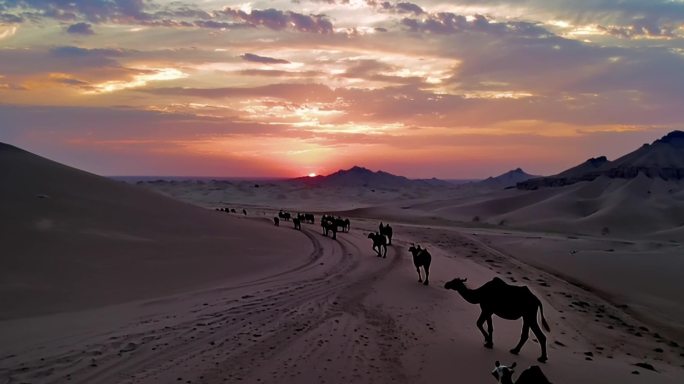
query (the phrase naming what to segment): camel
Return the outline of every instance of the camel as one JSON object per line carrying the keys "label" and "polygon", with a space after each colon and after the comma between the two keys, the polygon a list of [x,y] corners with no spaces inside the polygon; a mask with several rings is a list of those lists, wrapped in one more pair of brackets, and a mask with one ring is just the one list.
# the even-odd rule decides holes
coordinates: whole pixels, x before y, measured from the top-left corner
{"label": "camel", "polygon": [[301,230],[301,222],[299,218],[295,217],[296,218],[293,218],[294,229],[299,230]]}
{"label": "camel", "polygon": [[[372,239],[373,243],[372,249],[379,255],[376,257],[381,257],[386,258],[387,252],[387,241],[384,235],[382,235],[376,232],[377,233],[369,233],[368,236],[369,239]],[[383,252],[384,249],[384,254]]]}
{"label": "camel", "polygon": [[310,223],[313,224],[315,223],[315,217],[313,214],[309,213],[305,213],[304,216],[304,222]]}
{"label": "camel", "polygon": [[[233,207],[233,209],[230,209],[230,213],[236,213],[236,211]],[[228,212],[227,208],[226,211],[227,212]]]}
{"label": "camel", "polygon": [[347,219],[343,219],[339,217],[333,219],[336,225],[341,228],[343,232],[349,232],[350,226],[350,221],[347,217]]}
{"label": "camel", "polygon": [[384,235],[387,236],[388,240],[388,245],[391,245],[392,238],[393,232],[392,228],[389,224],[383,225],[382,221],[379,226],[379,232]]}
{"label": "camel", "polygon": [[331,230],[332,233],[332,238],[336,240],[337,226],[333,220],[322,220],[321,225],[323,229],[325,235],[326,237]]}
{"label": "camel", "polygon": [[279,223],[280,221],[278,217],[274,217],[273,220],[274,220],[274,224],[275,226],[279,226]]}
{"label": "camel", "polygon": [[[544,317],[542,302],[525,286],[517,286],[507,285],[501,278],[496,277],[477,289],[470,289],[465,285],[466,279],[456,278],[446,283],[444,287],[448,289],[456,290],[468,303],[480,305],[481,313],[476,323],[478,328],[485,338],[485,348],[493,348],[493,334],[492,315],[494,314],[504,319],[511,320],[523,319],[523,326],[520,340],[516,347],[509,351],[514,354],[518,354],[528,338],[529,329],[533,331],[539,342],[541,349],[541,355],[538,359],[539,363],[547,361],[546,338],[539,326],[537,320],[537,309],[541,315],[542,326],[549,333],[550,329]],[[488,327],[488,333],[482,326],[486,320]]]}
{"label": "camel", "polygon": [[532,366],[521,373],[516,381],[513,381],[512,377],[516,363],[514,363],[509,367],[499,365],[497,360],[497,364],[491,374],[502,384],[552,384],[545,375],[539,366]]}
{"label": "camel", "polygon": [[426,249],[422,248],[418,245],[413,244],[408,250],[412,254],[414,266],[415,266],[419,276],[418,282],[423,282],[420,271],[420,267],[422,266],[425,272],[425,276],[424,285],[429,285],[429,270],[431,262],[431,255]]}
{"label": "camel", "polygon": [[282,210],[278,212],[278,217],[286,221],[289,221],[291,217],[291,214],[288,212],[283,212]]}

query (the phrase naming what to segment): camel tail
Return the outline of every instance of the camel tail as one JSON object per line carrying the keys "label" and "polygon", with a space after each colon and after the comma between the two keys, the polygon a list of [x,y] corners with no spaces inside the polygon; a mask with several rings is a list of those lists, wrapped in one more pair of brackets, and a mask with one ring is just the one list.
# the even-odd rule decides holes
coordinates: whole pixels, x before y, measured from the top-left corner
{"label": "camel tail", "polygon": [[543,306],[541,301],[539,301],[539,307],[541,316],[542,324],[543,328],[548,332],[550,332],[551,331],[549,326],[546,320],[545,319],[543,312]]}

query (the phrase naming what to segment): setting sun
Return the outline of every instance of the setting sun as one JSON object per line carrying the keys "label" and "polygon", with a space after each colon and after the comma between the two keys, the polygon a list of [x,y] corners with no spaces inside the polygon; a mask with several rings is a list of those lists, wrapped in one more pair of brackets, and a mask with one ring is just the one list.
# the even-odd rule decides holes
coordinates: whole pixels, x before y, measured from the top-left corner
{"label": "setting sun", "polygon": [[312,178],[317,176],[317,174],[312,172],[313,173],[309,173],[308,176],[308,177],[312,177]]}

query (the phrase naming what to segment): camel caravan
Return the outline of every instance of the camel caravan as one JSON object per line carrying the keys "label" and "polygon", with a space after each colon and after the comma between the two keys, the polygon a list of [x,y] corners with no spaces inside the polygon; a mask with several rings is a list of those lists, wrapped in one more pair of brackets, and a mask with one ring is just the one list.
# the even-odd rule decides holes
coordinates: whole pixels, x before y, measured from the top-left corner
{"label": "camel caravan", "polygon": [[273,221],[275,226],[280,226],[280,220],[288,221],[292,220],[293,226],[295,230],[301,230],[301,224],[306,223],[315,224],[315,216],[311,213],[299,213],[295,216],[288,212],[281,210],[278,213],[278,215],[273,217]]}
{"label": "camel caravan", "polygon": [[[234,208],[228,209],[230,208],[217,208],[214,210],[227,213],[237,213],[235,209]],[[247,213],[245,209],[242,210],[243,215],[247,215]]]}
{"label": "camel caravan", "polygon": [[[335,240],[337,232],[349,232],[351,227],[351,221],[347,218],[336,217],[332,215],[325,214],[322,215],[320,223],[325,236],[330,236]],[[301,223],[311,224],[315,224],[315,216],[311,213],[298,213],[294,215],[286,211],[280,210],[277,216],[273,217],[274,226],[279,226],[281,221],[288,221],[292,220],[294,229],[301,230]]]}
{"label": "camel caravan", "polygon": [[324,235],[327,236],[332,233],[332,239],[336,239],[336,234],[341,230],[341,232],[349,232],[351,227],[351,223],[348,218],[344,219],[338,216],[336,217],[332,215],[324,214],[321,218],[320,222]]}
{"label": "camel caravan", "polygon": [[[472,289],[466,286],[467,279],[455,278],[444,285],[445,289],[454,290],[469,303],[480,305],[481,313],[476,322],[477,327],[484,337],[485,348],[493,348],[493,332],[492,315],[508,320],[523,320],[521,336],[518,343],[510,352],[517,355],[528,339],[530,330],[534,333],[540,346],[541,354],[537,360],[542,363],[547,361],[546,337],[542,329],[550,333],[550,328],[544,316],[542,303],[530,290],[527,286],[518,286],[510,285],[497,277],[478,288]],[[514,384],[549,383],[537,365],[525,370],[515,382],[512,378],[514,365],[510,367],[497,364],[493,374],[500,382]],[[429,274],[432,257],[427,249],[412,243],[408,249],[419,277],[418,282],[429,286]],[[372,250],[381,258],[387,258],[387,246],[392,244],[393,229],[390,225],[380,222],[377,232],[370,232],[367,237],[372,240]],[[349,232],[351,225],[350,220],[324,213],[321,217],[320,223],[324,235],[335,239],[338,232]],[[288,221],[292,220],[295,229],[301,230],[301,223],[315,224],[315,216],[310,213],[299,213],[295,216],[282,210],[273,218],[275,226],[279,226],[281,220]],[[217,208],[218,211],[235,213],[235,209]],[[537,318],[538,312],[541,320],[541,328]],[[487,329],[483,326],[487,322]]]}

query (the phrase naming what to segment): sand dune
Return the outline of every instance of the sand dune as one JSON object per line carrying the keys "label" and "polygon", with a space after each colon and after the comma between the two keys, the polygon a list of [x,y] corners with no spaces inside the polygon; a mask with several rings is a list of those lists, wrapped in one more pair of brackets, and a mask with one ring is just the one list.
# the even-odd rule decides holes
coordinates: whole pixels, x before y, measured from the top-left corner
{"label": "sand dune", "polygon": [[[0,315],[3,319],[86,308],[157,296],[208,285],[228,277],[238,278],[306,258],[311,246],[301,241],[302,234],[284,232],[225,214],[206,210],[122,183],[114,181],[61,165],[10,146],[2,145],[0,151],[0,233],[2,237],[3,256],[0,260],[0,302],[4,303]],[[267,238],[281,246],[274,248],[259,238]]]}

